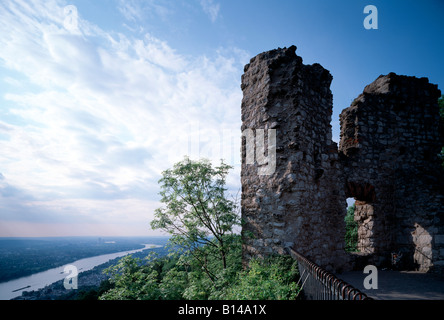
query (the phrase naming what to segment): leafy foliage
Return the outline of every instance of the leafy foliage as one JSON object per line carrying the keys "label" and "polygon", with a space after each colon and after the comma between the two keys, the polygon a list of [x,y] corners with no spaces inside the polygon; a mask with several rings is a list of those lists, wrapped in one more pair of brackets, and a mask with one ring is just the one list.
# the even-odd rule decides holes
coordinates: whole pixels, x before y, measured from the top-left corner
{"label": "leafy foliage", "polygon": [[[129,256],[122,258],[118,264],[105,270],[110,274],[111,289],[101,295],[100,300],[142,300],[146,299],[165,300],[181,300],[234,299],[238,300],[247,299],[294,299],[298,293],[297,281],[299,277],[296,262],[289,256],[276,256],[265,259],[252,260],[248,269],[243,271],[241,261],[241,236],[234,236],[233,240],[236,244],[236,250],[231,250],[227,258],[227,265],[225,269],[214,256],[209,256],[209,265],[215,265],[216,281],[212,281],[191,256],[174,254],[170,257],[139,259]],[[202,249],[212,248],[208,245],[204,245]]]}
{"label": "leafy foliage", "polygon": [[199,264],[212,282],[218,281],[214,269],[215,265],[209,265],[209,257],[218,259],[225,270],[227,266],[227,256],[232,248],[233,227],[240,223],[235,202],[227,199],[226,194],[225,182],[228,171],[232,167],[221,162],[220,166],[213,168],[208,160],[195,161],[185,158],[184,160],[174,165],[174,167],[163,172],[163,177],[159,181],[161,188],[161,201],[165,206],[155,211],[155,218],[151,223],[152,229],[160,229],[171,234],[170,240],[171,244],[182,249],[188,255],[192,255],[195,263]]}
{"label": "leafy foliage", "polygon": [[346,216],[345,217],[346,230],[345,239],[345,250],[348,252],[356,252],[357,250],[358,234],[358,224],[354,220],[355,203],[354,205],[348,207]]}
{"label": "leafy foliage", "polygon": [[225,298],[232,300],[284,300],[295,299],[300,291],[297,285],[297,281],[299,277],[299,273],[297,267],[297,262],[288,256],[277,256],[269,258],[252,260],[249,269],[241,273],[237,282],[232,287],[228,289]]}
{"label": "leafy foliage", "polygon": [[[99,287],[93,288],[89,290],[81,290],[79,291],[77,297],[74,299],[79,300],[90,300],[95,301],[93,300],[98,300],[98,298],[106,292],[114,287],[110,282],[109,280],[105,280],[103,281],[102,281]],[[64,300],[69,300],[65,298],[64,298]]]}
{"label": "leafy foliage", "polygon": [[171,169],[164,171],[160,181],[162,202],[165,206],[155,211],[155,219],[151,222],[152,229],[161,229],[171,234],[170,245],[173,249],[171,256],[155,259],[149,257],[145,260],[128,257],[124,258],[116,265],[107,269],[113,287],[99,298],[105,300],[142,299],[186,299],[190,300],[215,299],[292,299],[296,297],[298,290],[296,283],[298,275],[296,264],[291,258],[277,257],[252,261],[249,269],[242,270],[241,236],[234,233],[233,228],[240,224],[235,201],[228,200],[225,194],[225,179],[230,167],[222,162],[220,166],[213,168],[207,160],[195,161],[186,158]]}
{"label": "leafy foliage", "polygon": [[111,274],[110,282],[114,285],[114,288],[108,291],[101,296],[101,300],[155,300],[160,298],[160,291],[157,282],[158,272],[152,268],[140,267],[140,259],[127,256],[122,258],[118,264],[105,270]]}

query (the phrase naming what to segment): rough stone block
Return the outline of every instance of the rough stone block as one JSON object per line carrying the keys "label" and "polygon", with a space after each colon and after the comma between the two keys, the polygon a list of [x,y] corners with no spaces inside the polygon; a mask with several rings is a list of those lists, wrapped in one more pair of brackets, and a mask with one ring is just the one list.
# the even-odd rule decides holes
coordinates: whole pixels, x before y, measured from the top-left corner
{"label": "rough stone block", "polygon": [[444,245],[444,235],[435,235],[435,245]]}
{"label": "rough stone block", "polygon": [[[354,219],[358,224],[358,248],[363,253],[373,253],[373,261],[384,261],[394,248],[403,250],[419,264],[419,270],[427,271],[432,264],[441,264],[444,253],[444,219],[442,215],[444,180],[437,155],[444,144],[440,130],[438,100],[441,94],[436,85],[429,83],[428,79],[391,74],[381,76],[365,87],[363,91],[339,116],[341,129],[339,146],[332,141],[331,118],[333,97],[330,88],[332,77],[329,71],[318,64],[304,65],[301,57],[296,55],[296,46],[260,53],[244,69],[241,87],[243,92],[242,109],[242,129],[277,129],[276,146],[271,140],[269,146],[278,153],[275,171],[267,177],[258,175],[258,164],[246,164],[245,157],[255,157],[258,153],[242,145],[242,217],[248,230],[257,230],[262,242],[255,241],[251,246],[244,246],[243,259],[279,251],[290,242],[299,252],[309,256],[323,267],[344,268],[339,264],[348,262],[343,250],[337,256],[335,248],[344,248],[344,222],[346,197],[357,199]],[[432,244],[436,257],[431,261]]]}

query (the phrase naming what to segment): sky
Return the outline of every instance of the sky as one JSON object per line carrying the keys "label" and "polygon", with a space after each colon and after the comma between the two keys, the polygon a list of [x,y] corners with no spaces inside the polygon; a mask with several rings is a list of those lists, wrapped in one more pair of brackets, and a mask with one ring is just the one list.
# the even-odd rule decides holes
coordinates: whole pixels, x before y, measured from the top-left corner
{"label": "sky", "polygon": [[[240,83],[244,65],[257,54],[280,47],[295,45],[305,64],[319,63],[331,72],[334,110],[332,117],[333,140],[339,141],[339,115],[364,88],[382,74],[395,73],[427,78],[444,92],[444,71],[442,60],[444,49],[444,2],[440,0],[416,1],[396,1],[236,0],[74,0],[16,1],[1,0],[0,5],[0,236],[127,236],[160,235],[159,231],[149,229],[154,210],[161,206],[158,182],[162,172],[188,155],[193,159],[207,158],[217,165],[221,158],[234,167],[227,180],[229,191],[235,193],[240,189],[240,109],[242,97]],[[368,15],[363,10],[368,4],[377,7],[377,29],[366,29],[363,22]]]}

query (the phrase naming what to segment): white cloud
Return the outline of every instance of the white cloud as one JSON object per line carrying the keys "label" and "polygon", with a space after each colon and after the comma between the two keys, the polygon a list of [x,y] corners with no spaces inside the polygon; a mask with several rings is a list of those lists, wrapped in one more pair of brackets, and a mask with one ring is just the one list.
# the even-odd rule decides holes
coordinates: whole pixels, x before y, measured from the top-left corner
{"label": "white cloud", "polygon": [[[167,6],[174,6],[175,2],[170,3],[160,0],[142,0],[144,1],[136,0],[119,0],[117,8],[127,21],[135,25],[136,25],[146,19],[150,19],[154,16],[159,17],[163,20],[167,20],[172,10]],[[133,29],[131,27],[125,24],[129,29]],[[139,28],[144,29],[139,24]],[[138,28],[132,30],[136,32]]]}
{"label": "white cloud", "polygon": [[118,8],[119,10],[127,20],[133,21],[137,21],[142,19],[143,15],[142,14],[142,10],[140,6],[140,2],[129,0],[121,0],[119,3]]}
{"label": "white cloud", "polygon": [[[11,191],[16,190],[8,199],[0,196],[0,206],[9,210],[2,213],[1,220],[9,213],[14,216],[19,211],[34,212],[36,218],[44,211],[60,220],[61,211],[67,220],[94,216],[94,223],[145,223],[157,203],[157,183],[161,172],[188,154],[194,157],[208,157],[217,163],[222,156],[230,163],[238,166],[228,180],[235,190],[239,185],[239,169],[240,113],[241,92],[239,86],[240,74],[247,55],[238,49],[217,51],[214,57],[184,57],[165,42],[148,34],[137,38],[104,31],[88,21],[80,20],[75,35],[63,27],[63,7],[57,1],[28,3],[16,1],[0,3],[0,29],[9,31],[0,34],[0,61],[4,67],[26,77],[33,85],[32,91],[22,84],[22,94],[7,93],[2,97],[7,103],[7,113],[19,118],[19,122],[0,121],[0,134],[8,139],[0,139],[0,162]],[[217,18],[219,6],[208,1],[210,16]],[[18,205],[20,194],[32,195],[32,199],[23,199]],[[17,84],[15,77],[8,74],[7,82]],[[138,17],[135,12],[127,11],[128,16]],[[26,220],[30,216],[25,214],[18,219]]]}
{"label": "white cloud", "polygon": [[215,22],[217,19],[219,15],[220,5],[219,3],[216,3],[212,0],[201,0],[200,3],[204,11],[209,17],[212,22]]}

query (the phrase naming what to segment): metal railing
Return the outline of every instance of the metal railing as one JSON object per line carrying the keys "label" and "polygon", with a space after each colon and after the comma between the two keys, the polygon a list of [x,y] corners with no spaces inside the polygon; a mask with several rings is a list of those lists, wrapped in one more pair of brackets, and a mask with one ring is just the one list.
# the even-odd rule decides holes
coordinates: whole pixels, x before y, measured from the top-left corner
{"label": "metal railing", "polygon": [[298,263],[300,277],[298,285],[301,285],[301,289],[304,295],[305,299],[310,300],[373,300],[362,292],[319,266],[291,248],[287,248],[289,253]]}

